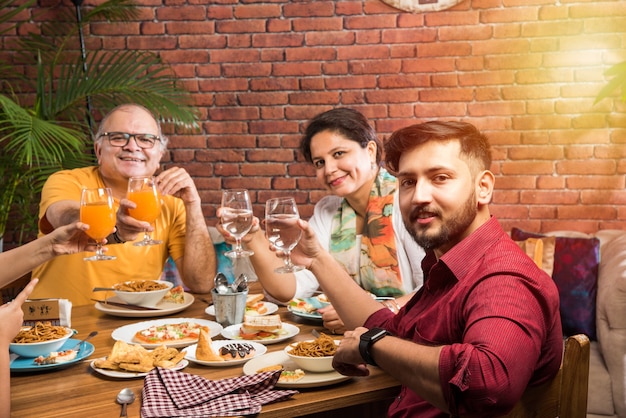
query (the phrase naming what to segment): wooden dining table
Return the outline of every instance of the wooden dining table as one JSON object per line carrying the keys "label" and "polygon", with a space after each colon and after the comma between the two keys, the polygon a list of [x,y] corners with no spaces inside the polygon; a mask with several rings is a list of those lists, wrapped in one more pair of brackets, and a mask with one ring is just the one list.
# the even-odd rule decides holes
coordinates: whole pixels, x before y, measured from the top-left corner
{"label": "wooden dining table", "polygon": [[[125,325],[157,319],[161,317],[131,318],[110,315],[96,309],[93,305],[72,308],[71,326],[78,332],[73,338],[82,339],[95,329],[99,333],[89,341],[96,347],[94,353],[88,358],[65,367],[33,372],[11,372],[11,417],[119,417],[121,408],[115,399],[119,391],[127,387],[133,390],[137,398],[128,408],[128,417],[139,417],[144,378],[123,379],[104,376],[89,367],[93,359],[108,356],[115,342],[111,335],[114,330]],[[348,380],[330,385],[310,388],[298,388],[298,393],[288,400],[264,405],[259,416],[265,418],[306,416],[311,417],[376,417],[383,416],[390,402],[399,392],[399,382],[379,369],[370,366],[371,374],[366,377],[354,377]],[[289,343],[314,338],[311,333],[313,329],[328,333],[321,323],[295,315],[283,306],[278,311],[283,321],[299,326],[299,333],[286,341],[267,345],[268,353],[281,350]],[[190,362],[183,372],[214,380],[240,376],[244,373],[242,365],[223,367],[209,367]],[[183,311],[169,315],[162,318],[195,318],[215,321],[214,317],[205,312],[210,302],[210,295],[194,295],[194,302]],[[223,339],[221,335],[213,339]]]}

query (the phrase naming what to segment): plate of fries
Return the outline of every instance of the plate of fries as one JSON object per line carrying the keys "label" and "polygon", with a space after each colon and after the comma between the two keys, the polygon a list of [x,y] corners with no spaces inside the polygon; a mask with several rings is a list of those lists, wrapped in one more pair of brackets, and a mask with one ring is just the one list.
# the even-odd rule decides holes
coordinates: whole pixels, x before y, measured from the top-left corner
{"label": "plate of fries", "polygon": [[167,368],[173,370],[180,370],[186,367],[190,363],[185,358],[186,352],[173,347],[162,346],[158,347],[153,350],[149,350],[138,344],[129,344],[123,341],[117,340],[110,354],[106,357],[99,358],[92,361],[90,365],[92,369],[98,373],[109,377],[122,378],[134,378],[146,376],[150,371],[156,367]]}

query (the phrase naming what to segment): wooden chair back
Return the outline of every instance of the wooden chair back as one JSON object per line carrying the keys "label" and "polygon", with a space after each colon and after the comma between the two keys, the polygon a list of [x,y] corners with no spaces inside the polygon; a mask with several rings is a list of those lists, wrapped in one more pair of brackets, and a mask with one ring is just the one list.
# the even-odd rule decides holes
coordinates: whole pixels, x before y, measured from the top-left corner
{"label": "wooden chair back", "polygon": [[528,387],[524,393],[522,398],[511,412],[505,417],[510,418],[586,418],[589,370],[590,344],[588,337],[582,333],[567,338],[565,342],[564,356],[560,370],[552,381],[536,387]]}

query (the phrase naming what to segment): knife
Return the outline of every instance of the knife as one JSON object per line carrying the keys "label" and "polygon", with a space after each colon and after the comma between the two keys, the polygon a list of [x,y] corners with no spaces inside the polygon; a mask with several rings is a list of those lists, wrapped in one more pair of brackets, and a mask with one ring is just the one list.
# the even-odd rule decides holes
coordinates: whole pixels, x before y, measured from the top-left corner
{"label": "knife", "polygon": [[116,302],[103,300],[91,299],[93,301],[98,302],[104,305],[112,305],[114,306],[126,308],[132,310],[161,310],[158,308],[150,307],[146,307],[142,306]]}

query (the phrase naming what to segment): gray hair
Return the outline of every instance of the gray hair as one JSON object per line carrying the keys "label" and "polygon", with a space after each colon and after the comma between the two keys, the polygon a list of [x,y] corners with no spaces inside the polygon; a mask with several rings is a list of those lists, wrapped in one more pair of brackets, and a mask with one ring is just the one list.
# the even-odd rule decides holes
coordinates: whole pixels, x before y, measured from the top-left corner
{"label": "gray hair", "polygon": [[102,135],[106,132],[105,127],[106,123],[112,114],[118,111],[123,111],[130,108],[138,108],[143,110],[151,116],[157,125],[157,135],[160,140],[159,142],[162,152],[166,152],[169,138],[163,134],[162,130],[161,125],[158,120],[150,110],[144,106],[139,104],[133,103],[128,103],[126,104],[118,105],[106,114],[101,121],[92,142],[100,144],[102,143]]}

